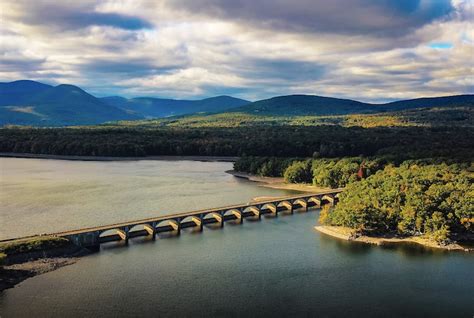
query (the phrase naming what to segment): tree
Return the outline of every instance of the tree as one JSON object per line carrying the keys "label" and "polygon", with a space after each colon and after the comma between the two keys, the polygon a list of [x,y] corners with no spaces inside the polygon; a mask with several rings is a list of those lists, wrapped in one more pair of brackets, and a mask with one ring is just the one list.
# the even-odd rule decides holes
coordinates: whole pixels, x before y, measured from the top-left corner
{"label": "tree", "polygon": [[305,161],[297,161],[292,163],[285,171],[284,176],[286,182],[293,183],[310,183],[312,180],[311,164],[311,160],[307,160]]}

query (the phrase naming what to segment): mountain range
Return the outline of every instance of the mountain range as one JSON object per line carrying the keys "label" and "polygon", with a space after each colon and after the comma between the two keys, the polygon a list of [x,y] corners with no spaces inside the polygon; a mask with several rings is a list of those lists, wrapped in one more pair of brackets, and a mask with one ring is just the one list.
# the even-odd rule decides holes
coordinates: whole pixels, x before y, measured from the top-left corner
{"label": "mountain range", "polygon": [[98,98],[73,85],[63,85],[53,86],[29,80],[21,80],[7,83],[0,83],[0,126],[11,124],[18,125],[51,126],[91,125],[120,120],[134,120],[200,113],[242,112],[251,114],[296,116],[297,115],[335,115],[361,113],[371,113],[428,107],[474,106],[474,95],[463,95],[405,100],[382,104],[374,104],[359,102],[354,100],[310,95],[296,95],[280,96],[254,102],[227,96],[220,96],[197,100],[162,99],[149,97],[127,98],[116,96]]}
{"label": "mountain range", "polygon": [[64,85],[52,86],[29,80],[21,80],[7,83],[0,83],[0,126],[11,124],[16,125],[51,126],[91,125],[120,120],[134,120],[169,116],[200,112],[216,112],[240,106],[249,103],[249,101],[227,96],[220,96],[199,100],[184,100],[164,99],[144,97],[128,99],[116,96],[112,97],[98,98],[73,85]]}
{"label": "mountain range", "polygon": [[264,115],[277,115],[292,116],[315,115],[340,115],[362,113],[373,113],[411,109],[418,108],[445,107],[462,106],[470,107],[474,106],[474,95],[462,95],[442,97],[422,98],[392,102],[383,104],[370,104],[348,99],[342,99],[310,95],[289,95],[287,96],[280,96],[258,101],[230,110],[230,112],[239,112]]}
{"label": "mountain range", "polygon": [[118,96],[100,98],[101,100],[108,104],[125,110],[132,114],[142,115],[146,118],[153,118],[166,117],[201,112],[218,112],[241,106],[250,103],[249,101],[228,96],[220,96],[208,98],[200,100],[188,100],[166,99],[147,97],[141,97],[128,99]]}

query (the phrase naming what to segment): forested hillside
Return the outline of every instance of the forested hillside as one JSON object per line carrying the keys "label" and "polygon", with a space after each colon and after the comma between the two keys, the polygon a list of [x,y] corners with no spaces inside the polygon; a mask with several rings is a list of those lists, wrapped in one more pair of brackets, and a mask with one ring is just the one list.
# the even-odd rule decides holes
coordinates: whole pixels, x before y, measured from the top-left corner
{"label": "forested hillside", "polygon": [[143,97],[127,99],[122,97],[104,97],[102,100],[110,105],[147,118],[157,118],[196,113],[205,112],[216,112],[223,111],[249,103],[249,101],[228,96],[220,96],[208,98],[200,100],[188,100],[166,99]]}
{"label": "forested hillside", "polygon": [[355,100],[309,95],[291,95],[287,96],[280,96],[254,102],[231,111],[252,114],[286,116],[325,115],[336,115],[366,113],[374,113],[419,108],[442,107],[474,107],[474,95],[464,95],[406,100],[382,104],[377,104],[363,103]]}

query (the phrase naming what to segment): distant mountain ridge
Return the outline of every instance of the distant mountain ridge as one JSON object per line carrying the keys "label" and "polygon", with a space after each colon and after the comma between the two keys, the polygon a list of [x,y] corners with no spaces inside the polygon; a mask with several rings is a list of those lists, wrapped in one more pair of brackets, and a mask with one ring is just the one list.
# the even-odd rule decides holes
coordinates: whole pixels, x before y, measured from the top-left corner
{"label": "distant mountain ridge", "polygon": [[126,112],[126,111],[109,105],[84,91],[77,86],[62,84],[55,87],[48,85],[32,81],[18,81],[9,83],[0,83],[0,125],[10,124],[40,126],[55,126],[99,124],[107,121],[120,120],[133,120],[143,118]]}
{"label": "distant mountain ridge", "polygon": [[474,106],[474,95],[463,95],[413,99],[380,104],[365,103],[349,99],[343,99],[311,95],[296,95],[280,96],[254,102],[227,96],[220,96],[197,100],[166,99],[147,97],[127,98],[116,96],[97,98],[76,86],[63,84],[57,86],[53,86],[29,80],[21,80],[7,83],[0,83],[0,126],[11,124],[18,125],[47,126],[93,125],[110,121],[146,119],[198,113],[231,113],[240,112],[253,114],[277,116],[326,115],[338,115],[362,113],[372,113],[428,107],[435,107]]}
{"label": "distant mountain ridge", "polygon": [[125,120],[131,120],[178,115],[200,112],[214,112],[236,107],[249,103],[248,101],[228,96],[221,96],[198,100],[181,100],[150,98],[146,97],[127,99],[119,96],[100,98],[95,97],[76,86],[63,84],[57,86],[53,86],[29,80],[21,80],[7,83],[0,83],[0,126],[11,124],[16,125],[49,126],[94,125],[110,121]]}
{"label": "distant mountain ridge", "polygon": [[360,102],[353,100],[319,96],[313,95],[290,95],[275,97],[250,103],[246,105],[229,110],[227,112],[240,112],[252,114],[271,115],[297,116],[310,115],[341,115],[359,113],[371,113],[429,107],[474,106],[474,95],[462,95],[442,97],[423,98],[399,101],[382,104],[373,104]]}
{"label": "distant mountain ridge", "polygon": [[140,114],[147,118],[167,117],[172,116],[188,114],[199,112],[215,112],[224,111],[250,103],[249,101],[228,96],[220,96],[208,98],[200,100],[188,100],[166,99],[147,97],[141,97],[128,99],[117,96],[100,98],[102,100],[110,105],[126,110],[132,113]]}

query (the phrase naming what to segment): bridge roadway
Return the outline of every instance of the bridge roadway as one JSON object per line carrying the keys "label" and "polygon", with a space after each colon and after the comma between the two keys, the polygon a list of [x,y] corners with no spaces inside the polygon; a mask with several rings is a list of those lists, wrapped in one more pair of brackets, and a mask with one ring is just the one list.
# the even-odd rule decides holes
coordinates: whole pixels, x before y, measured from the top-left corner
{"label": "bridge roadway", "polygon": [[182,228],[196,227],[202,232],[204,224],[217,223],[223,228],[225,220],[237,220],[241,225],[245,218],[249,216],[259,220],[263,214],[271,214],[277,217],[279,212],[287,211],[292,214],[297,209],[303,209],[306,211],[312,207],[320,207],[325,204],[336,205],[338,195],[343,189],[335,189],[329,191],[285,197],[281,197],[270,200],[253,202],[249,203],[173,214],[138,220],[81,229],[50,234],[50,235],[68,238],[75,244],[81,246],[97,246],[102,243],[119,240],[123,240],[128,241],[129,238],[152,235],[153,240],[158,233],[174,231],[179,235]]}

